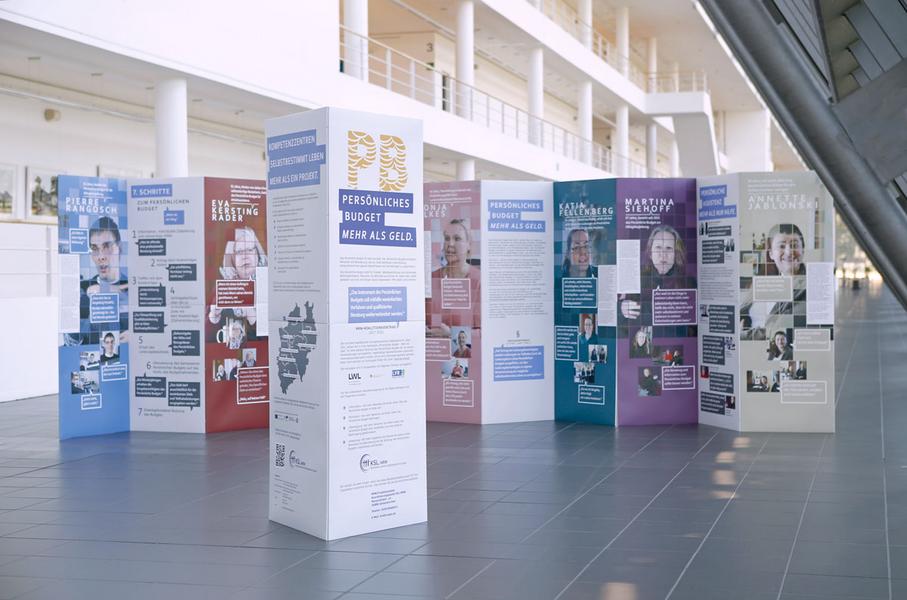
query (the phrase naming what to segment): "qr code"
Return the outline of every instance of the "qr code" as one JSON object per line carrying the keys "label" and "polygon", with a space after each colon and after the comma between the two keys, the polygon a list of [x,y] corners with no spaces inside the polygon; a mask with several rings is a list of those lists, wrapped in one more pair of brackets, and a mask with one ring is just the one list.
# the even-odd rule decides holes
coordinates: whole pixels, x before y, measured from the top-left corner
{"label": "qr code", "polygon": [[275,463],[275,467],[285,467],[285,463],[286,453],[285,445],[281,444],[276,444]]}

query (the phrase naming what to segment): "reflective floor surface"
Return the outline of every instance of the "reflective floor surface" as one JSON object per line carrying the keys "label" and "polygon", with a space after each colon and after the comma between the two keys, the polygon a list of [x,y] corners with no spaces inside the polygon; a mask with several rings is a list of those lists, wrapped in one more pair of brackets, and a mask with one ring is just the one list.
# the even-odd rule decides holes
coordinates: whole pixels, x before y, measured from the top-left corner
{"label": "reflective floor surface", "polygon": [[206,436],[136,433],[57,442],[55,396],[0,404],[0,599],[259,599],[295,598],[360,600],[390,598],[777,600],[907,597],[907,316],[883,287],[840,292],[837,337],[837,435],[740,434],[703,426],[612,429],[564,422],[490,426],[429,424],[429,523],[328,543],[267,521],[267,432],[259,430]]}

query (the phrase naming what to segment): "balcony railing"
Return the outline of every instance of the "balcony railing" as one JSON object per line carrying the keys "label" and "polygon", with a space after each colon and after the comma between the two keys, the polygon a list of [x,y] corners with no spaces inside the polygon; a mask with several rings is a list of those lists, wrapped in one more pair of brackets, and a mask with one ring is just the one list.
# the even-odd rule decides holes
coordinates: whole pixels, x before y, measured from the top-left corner
{"label": "balcony railing", "polygon": [[[429,64],[418,60],[373,39],[362,36],[342,26],[340,30],[341,72],[450,113],[514,139],[541,147],[563,157],[583,162],[604,170],[629,176],[645,176],[645,166],[625,157],[619,157],[609,149],[591,140],[583,138],[553,123],[534,116],[523,110],[439,71]],[[613,169],[624,168],[622,172]]]}
{"label": "balcony railing", "polygon": [[[661,74],[649,73],[645,61],[636,56],[624,56],[619,54],[615,45],[595,29],[592,25],[581,20],[578,13],[562,0],[526,0],[533,6],[538,8],[541,12],[584,45],[605,62],[627,77],[631,82],[644,91],[653,92],[708,91],[705,73],[701,71],[686,73],[678,79],[675,75],[663,76],[671,81],[664,81],[664,89],[661,88],[663,78]],[[659,68],[662,73],[670,70],[666,68]]]}

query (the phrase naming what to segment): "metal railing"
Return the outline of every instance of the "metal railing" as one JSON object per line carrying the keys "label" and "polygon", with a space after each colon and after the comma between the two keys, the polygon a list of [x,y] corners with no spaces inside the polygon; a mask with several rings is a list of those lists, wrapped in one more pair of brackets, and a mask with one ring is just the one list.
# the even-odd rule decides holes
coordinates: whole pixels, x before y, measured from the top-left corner
{"label": "metal railing", "polygon": [[704,71],[684,73],[679,78],[675,75],[660,75],[671,70],[667,65],[659,65],[659,74],[649,73],[645,60],[638,56],[626,56],[619,54],[615,45],[590,24],[583,21],[574,9],[561,0],[526,0],[529,4],[537,8],[547,17],[588,48],[598,57],[624,75],[641,90],[652,92],[707,91],[707,79]]}
{"label": "metal railing", "polygon": [[[625,167],[627,176],[644,176],[646,167],[626,157],[618,157],[609,149],[591,140],[583,138],[555,124],[530,114],[526,111],[435,69],[432,65],[418,60],[376,40],[362,36],[342,26],[340,30],[340,68],[341,72],[452,114],[514,139],[543,148],[563,157],[583,162],[613,173],[612,167]],[[634,175],[641,171],[644,175]]]}

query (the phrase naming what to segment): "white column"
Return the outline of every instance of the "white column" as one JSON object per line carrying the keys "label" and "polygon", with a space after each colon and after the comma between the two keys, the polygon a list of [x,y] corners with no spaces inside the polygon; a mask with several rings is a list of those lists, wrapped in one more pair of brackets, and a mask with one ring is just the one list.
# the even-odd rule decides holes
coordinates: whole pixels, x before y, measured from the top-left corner
{"label": "white column", "polygon": [[459,0],[457,9],[456,44],[456,78],[458,82],[455,91],[453,101],[457,114],[466,118],[471,118],[472,112],[472,87],[474,83],[474,0]]}
{"label": "white column", "polygon": [[727,165],[728,171],[771,171],[773,167],[771,152],[771,118],[769,112],[764,109],[750,111],[725,111],[722,120],[722,136],[724,140],[723,150],[727,157]]}
{"label": "white column", "polygon": [[677,144],[676,139],[671,142],[670,159],[670,173],[671,177],[680,177],[681,175],[679,156],[679,149]]}
{"label": "white column", "polygon": [[155,111],[156,177],[184,177],[188,175],[188,146],[187,83],[185,79],[171,79],[158,82],[155,86]]}
{"label": "white column", "polygon": [[456,181],[471,181],[476,179],[475,172],[475,158],[466,158],[464,159],[460,159],[456,161]]}
{"label": "white column", "polygon": [[615,174],[619,176],[628,176],[629,172],[629,164],[628,160],[629,152],[629,106],[626,104],[620,104],[616,111],[614,136],[612,140],[612,148],[615,155],[614,160],[614,166]]}
{"label": "white column", "polygon": [[344,33],[344,69],[347,74],[367,81],[369,69],[368,58],[368,0],[343,0],[344,14],[344,26],[348,29]]}
{"label": "white column", "polygon": [[529,126],[529,140],[531,144],[541,145],[545,142],[543,135],[542,121],[544,117],[544,62],[543,51],[541,47],[534,47],[530,52],[529,61],[528,86]]}
{"label": "white column", "polygon": [[620,66],[619,70],[625,77],[629,76],[630,37],[629,32],[629,8],[625,6],[616,8],[616,49]]}
{"label": "white column", "polygon": [[592,159],[593,117],[593,102],[592,81],[586,80],[580,83],[577,102],[578,112],[579,137],[581,138],[581,147],[580,160],[585,163],[591,163]]}
{"label": "white column", "polygon": [[647,124],[646,133],[646,161],[647,177],[657,177],[657,126],[654,122]]}
{"label": "white column", "polygon": [[577,0],[577,13],[579,21],[580,33],[580,40],[586,48],[592,49],[593,43],[593,4],[592,0]]}
{"label": "white column", "polygon": [[648,83],[648,91],[651,93],[657,92],[658,75],[657,44],[657,39],[653,37],[647,39],[647,61]]}
{"label": "white column", "polygon": [[528,83],[529,101],[529,144],[541,145],[545,143],[543,136],[542,121],[545,117],[545,56],[540,48],[533,48],[529,53],[529,79]]}
{"label": "white column", "polygon": [[674,86],[672,91],[679,92],[680,90],[680,68],[679,63],[675,61],[672,65],[672,77]]}

